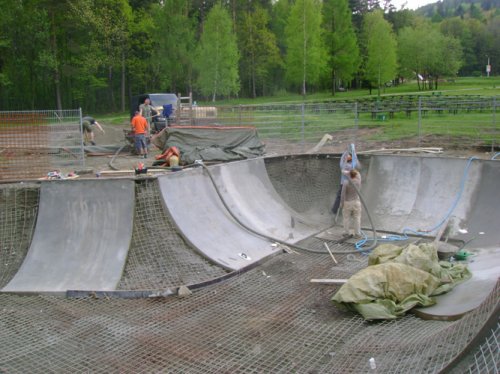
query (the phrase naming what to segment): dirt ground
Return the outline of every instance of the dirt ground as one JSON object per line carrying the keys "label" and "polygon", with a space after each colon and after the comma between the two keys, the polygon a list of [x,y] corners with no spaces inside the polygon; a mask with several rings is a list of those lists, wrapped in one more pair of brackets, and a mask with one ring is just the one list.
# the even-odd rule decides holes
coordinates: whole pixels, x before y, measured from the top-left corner
{"label": "dirt ground", "polygon": [[[140,158],[129,151],[121,153],[115,157],[111,152],[103,152],[96,155],[86,153],[85,165],[92,176],[104,171],[103,175],[114,176],[127,175],[126,170],[133,171],[141,163],[152,169],[155,156],[161,154],[161,150],[151,145],[148,159]],[[356,133],[356,146],[359,153],[369,150],[387,150],[411,148],[416,146],[416,142],[411,140],[394,143],[380,142],[369,140],[379,129],[358,129]],[[428,137],[422,142],[421,147],[442,147],[442,153],[417,153],[423,155],[427,155],[469,158],[473,156],[484,159],[490,159],[494,154],[490,149],[472,148],[448,148],[435,144],[441,144],[438,137]],[[126,139],[125,134],[130,128],[128,124],[118,125],[113,125],[100,121],[105,131],[105,135],[95,129],[95,140],[98,146],[111,145],[119,146],[130,145]],[[340,131],[335,134],[335,140],[325,144],[320,151],[326,153],[342,153],[353,138],[352,131]],[[279,147],[285,149],[289,153],[302,153],[302,148],[294,150],[294,146],[280,144]],[[403,152],[387,151],[391,153],[416,154],[415,152]]]}

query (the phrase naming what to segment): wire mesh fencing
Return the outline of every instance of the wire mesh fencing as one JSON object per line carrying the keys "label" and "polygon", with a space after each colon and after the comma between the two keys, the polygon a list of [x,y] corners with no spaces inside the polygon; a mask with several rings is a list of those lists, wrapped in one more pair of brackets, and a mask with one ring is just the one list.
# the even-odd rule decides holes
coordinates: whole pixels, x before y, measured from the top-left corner
{"label": "wire mesh fencing", "polygon": [[83,148],[81,110],[59,110],[57,111],[8,111],[0,112],[0,181],[4,181],[37,178],[45,176],[51,171],[63,169],[73,170],[77,167],[84,166],[84,152]]}
{"label": "wire mesh fencing", "polygon": [[469,95],[453,96],[428,95],[424,96],[404,95],[352,100],[345,100],[315,103],[221,106],[217,107],[217,118],[213,120],[224,126],[255,126],[268,154],[279,154],[327,152],[338,152],[347,143],[356,142],[362,149],[369,149],[375,145],[388,147],[480,147],[493,150],[500,145],[500,135],[496,115],[499,104],[497,97],[485,97]]}
{"label": "wire mesh fencing", "polygon": [[35,185],[20,184],[12,185],[7,184],[0,187],[0,289],[4,287],[14,276],[21,265],[29,248],[34,230],[38,210],[39,190],[39,186]]}

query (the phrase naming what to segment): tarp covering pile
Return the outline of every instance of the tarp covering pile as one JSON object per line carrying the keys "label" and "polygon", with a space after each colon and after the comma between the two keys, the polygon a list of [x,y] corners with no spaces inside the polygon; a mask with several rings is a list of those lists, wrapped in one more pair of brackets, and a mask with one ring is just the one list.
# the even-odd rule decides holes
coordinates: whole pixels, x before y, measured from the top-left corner
{"label": "tarp covering pile", "polygon": [[436,248],[432,243],[416,245],[412,244],[402,247],[391,244],[384,244],[377,247],[369,256],[368,267],[353,275],[339,290],[332,298],[333,303],[340,307],[359,312],[366,320],[387,319],[393,319],[403,315],[409,310],[417,306],[429,306],[436,303],[432,297],[448,292],[457,284],[470,278],[471,274],[465,264],[439,261]]}
{"label": "tarp covering pile", "polygon": [[181,162],[191,164],[196,160],[213,161],[230,161],[261,156],[264,152],[264,145],[260,140],[258,136],[257,131],[254,127],[234,127],[212,126],[172,126],[164,129],[157,135],[152,138],[152,143],[164,151],[170,147],[175,146],[181,151]]}

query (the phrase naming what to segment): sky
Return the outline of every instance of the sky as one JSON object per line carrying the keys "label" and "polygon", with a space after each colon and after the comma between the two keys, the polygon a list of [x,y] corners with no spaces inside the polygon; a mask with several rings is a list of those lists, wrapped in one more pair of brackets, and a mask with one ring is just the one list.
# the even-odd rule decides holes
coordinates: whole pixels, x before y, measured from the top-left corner
{"label": "sky", "polygon": [[403,4],[407,3],[406,7],[404,8],[411,9],[417,9],[417,8],[430,3],[434,3],[438,1],[439,0],[392,0],[391,3],[398,9],[400,9]]}

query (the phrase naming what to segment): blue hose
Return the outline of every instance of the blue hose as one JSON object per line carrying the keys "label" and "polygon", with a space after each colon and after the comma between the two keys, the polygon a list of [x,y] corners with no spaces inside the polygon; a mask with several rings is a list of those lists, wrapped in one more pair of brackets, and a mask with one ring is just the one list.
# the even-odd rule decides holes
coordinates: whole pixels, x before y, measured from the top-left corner
{"label": "blue hose", "polygon": [[492,160],[496,160],[497,156],[499,156],[500,154],[500,152],[498,152],[490,159]]}

